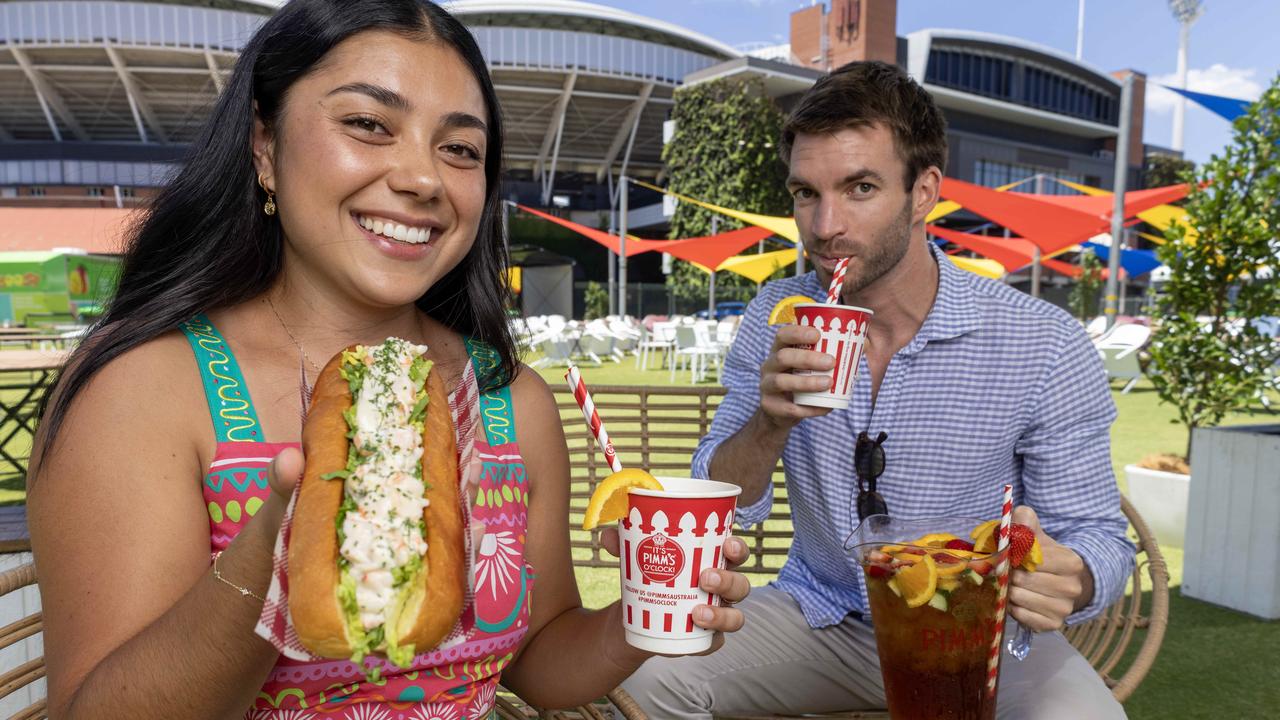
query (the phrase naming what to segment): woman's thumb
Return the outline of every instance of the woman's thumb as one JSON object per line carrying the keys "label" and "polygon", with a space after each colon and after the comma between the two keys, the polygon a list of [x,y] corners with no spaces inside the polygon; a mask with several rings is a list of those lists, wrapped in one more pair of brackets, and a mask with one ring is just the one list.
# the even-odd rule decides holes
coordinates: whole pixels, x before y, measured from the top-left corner
{"label": "woman's thumb", "polygon": [[301,451],[296,448],[287,448],[275,456],[268,468],[268,482],[272,491],[287,500],[292,494],[295,486],[301,478],[304,468],[304,459]]}

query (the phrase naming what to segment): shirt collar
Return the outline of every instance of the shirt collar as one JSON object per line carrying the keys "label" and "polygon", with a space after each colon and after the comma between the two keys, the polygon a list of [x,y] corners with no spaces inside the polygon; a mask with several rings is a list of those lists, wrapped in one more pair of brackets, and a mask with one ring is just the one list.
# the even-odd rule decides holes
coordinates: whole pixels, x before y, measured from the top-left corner
{"label": "shirt collar", "polygon": [[921,351],[928,342],[944,340],[957,337],[978,329],[980,325],[980,317],[976,304],[976,297],[972,284],[972,276],[952,263],[937,244],[929,241],[929,246],[939,270],[938,288],[934,303],[923,324],[913,340],[903,350],[909,354]]}
{"label": "shirt collar", "polygon": [[[928,342],[954,338],[975,330],[980,326],[980,316],[977,308],[970,274],[954,265],[936,243],[928,243],[939,270],[938,288],[934,303],[920,329],[912,340],[901,352],[912,354],[921,351]],[[815,271],[809,271],[804,280],[806,292],[813,298],[826,298],[827,289],[822,287]]]}

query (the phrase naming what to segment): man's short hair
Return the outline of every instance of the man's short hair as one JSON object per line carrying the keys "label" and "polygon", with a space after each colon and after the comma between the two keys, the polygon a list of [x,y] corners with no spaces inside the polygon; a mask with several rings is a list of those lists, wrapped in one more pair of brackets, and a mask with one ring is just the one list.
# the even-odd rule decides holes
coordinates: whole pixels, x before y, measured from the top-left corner
{"label": "man's short hair", "polygon": [[922,171],[933,165],[944,172],[947,155],[946,121],[930,95],[897,66],[877,61],[862,61],[846,64],[818,80],[802,97],[783,126],[780,150],[783,161],[789,164],[793,144],[798,134],[812,134],[883,124],[892,132],[896,150],[906,166],[905,185],[909,192]]}

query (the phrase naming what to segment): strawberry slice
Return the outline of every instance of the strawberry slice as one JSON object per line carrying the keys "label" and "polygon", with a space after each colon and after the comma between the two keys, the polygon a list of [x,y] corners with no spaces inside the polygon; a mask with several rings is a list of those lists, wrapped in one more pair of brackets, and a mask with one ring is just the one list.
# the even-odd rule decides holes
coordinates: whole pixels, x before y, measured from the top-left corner
{"label": "strawberry slice", "polygon": [[892,571],[880,565],[871,564],[867,566],[867,572],[870,577],[878,579],[886,578],[892,575]]}
{"label": "strawberry slice", "polygon": [[992,563],[986,560],[974,560],[969,562],[969,568],[984,576],[989,575],[993,568]]}
{"label": "strawberry slice", "polygon": [[1009,561],[1015,567],[1022,566],[1023,560],[1036,542],[1036,537],[1034,531],[1026,525],[1015,523],[1010,525],[1009,534]]}
{"label": "strawberry slice", "polygon": [[947,549],[955,549],[969,551],[974,551],[974,544],[959,538],[957,538],[947,542],[944,547]]}

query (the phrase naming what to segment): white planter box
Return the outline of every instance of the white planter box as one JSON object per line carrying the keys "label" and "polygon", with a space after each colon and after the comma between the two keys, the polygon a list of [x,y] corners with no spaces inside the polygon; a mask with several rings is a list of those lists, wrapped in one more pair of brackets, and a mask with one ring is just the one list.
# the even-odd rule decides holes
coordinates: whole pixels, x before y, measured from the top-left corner
{"label": "white planter box", "polygon": [[1199,429],[1193,434],[1192,468],[1184,561],[1182,594],[1269,619],[1280,618],[1280,425]]}
{"label": "white planter box", "polygon": [[1156,470],[1128,464],[1124,469],[1128,484],[1127,496],[1154,533],[1160,545],[1181,548],[1185,547],[1185,537],[1190,479],[1189,475]]}

